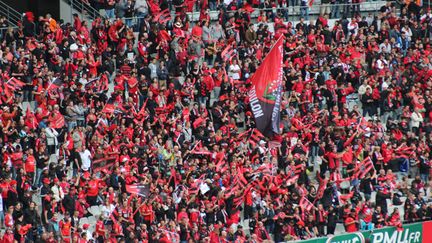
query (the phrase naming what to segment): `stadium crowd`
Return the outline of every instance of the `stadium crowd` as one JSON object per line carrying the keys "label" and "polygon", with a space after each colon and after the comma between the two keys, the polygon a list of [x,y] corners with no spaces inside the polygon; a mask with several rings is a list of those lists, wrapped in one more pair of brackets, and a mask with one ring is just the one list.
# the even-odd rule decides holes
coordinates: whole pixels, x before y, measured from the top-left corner
{"label": "stadium crowd", "polygon": [[[402,223],[432,219],[432,207],[429,202],[432,132],[432,73],[430,40],[432,23],[431,11],[419,8],[414,2],[402,8],[399,14],[391,3],[384,5],[377,16],[357,16],[349,20],[343,17],[330,27],[327,13],[308,23],[301,19],[298,24],[283,23],[283,15],[271,16],[275,32],[268,31],[268,15],[260,16],[255,28],[246,2],[242,5],[234,14],[221,11],[219,21],[211,22],[206,12],[201,12],[199,24],[190,24],[184,11],[177,9],[175,19],[166,14],[168,5],[162,4],[148,8],[137,28],[138,36],[122,19],[85,21],[75,15],[73,24],[54,19],[49,15],[35,18],[31,12],[26,13],[19,28],[1,32],[0,67],[0,101],[1,193],[0,220],[3,242],[217,242],[279,242],[304,239],[334,234],[337,223],[343,223],[346,232],[393,226],[400,228]],[[249,107],[250,78],[278,38],[284,37],[284,94],[281,113],[282,134],[271,139],[266,138],[255,129],[254,119]],[[403,218],[397,208],[390,210],[388,205],[403,205]]]}

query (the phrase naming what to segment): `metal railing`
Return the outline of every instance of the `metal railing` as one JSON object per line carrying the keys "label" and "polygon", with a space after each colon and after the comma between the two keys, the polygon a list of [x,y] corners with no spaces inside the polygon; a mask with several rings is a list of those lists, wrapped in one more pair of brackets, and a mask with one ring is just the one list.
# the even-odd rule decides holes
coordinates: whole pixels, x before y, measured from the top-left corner
{"label": "metal railing", "polygon": [[71,14],[73,9],[79,12],[83,17],[85,16],[92,20],[93,20],[99,17],[100,18],[104,17],[99,13],[99,11],[88,4],[83,2],[82,0],[63,0],[71,5]]}
{"label": "metal railing", "polygon": [[9,26],[7,27],[0,27],[0,31],[6,31],[10,29],[17,30],[20,28],[17,26]]}
{"label": "metal railing", "polygon": [[20,13],[2,1],[0,1],[0,15],[5,16],[10,26],[15,27],[16,27],[21,20],[22,16]]}
{"label": "metal railing", "polygon": [[[251,15],[254,20],[260,16],[261,12],[270,13],[274,14],[276,16],[277,13],[283,13],[282,16],[291,21],[302,16],[308,15],[309,16],[315,16],[323,12],[330,14],[330,18],[341,18],[345,13],[348,18],[358,11],[361,13],[374,13],[375,16],[385,4],[382,0],[377,2],[356,3],[342,4],[317,4],[310,7],[306,6],[293,6],[289,7],[267,8],[255,8]],[[135,17],[122,18],[122,20],[130,26],[137,26],[144,17],[140,17],[134,16]],[[200,12],[187,12],[190,22],[196,22],[199,20]],[[215,21],[219,20],[219,11],[218,10],[209,12],[211,20]],[[172,20],[177,15],[172,10],[171,14]],[[227,14],[235,13],[237,11],[226,11]],[[273,22],[270,17],[267,22]]]}
{"label": "metal railing", "polygon": [[[345,14],[350,16],[356,11],[361,12],[371,12],[375,13],[379,12],[381,7],[385,5],[386,1],[371,1],[367,2],[357,3],[319,4],[314,4],[311,6],[298,6],[300,5],[283,7],[265,8],[253,8],[254,11],[251,13],[251,17],[258,17],[261,12],[272,13],[286,13],[288,17],[293,16],[299,16],[303,14],[312,15],[316,15],[322,12],[326,12],[330,14],[337,11],[339,18]],[[193,12],[188,12],[191,21],[196,21],[199,17],[200,13],[195,11]],[[214,11],[210,11],[210,16],[212,20],[217,20],[219,13],[218,9]],[[225,11],[228,13],[234,13],[237,11]],[[392,3],[398,3],[395,1],[388,1]]]}

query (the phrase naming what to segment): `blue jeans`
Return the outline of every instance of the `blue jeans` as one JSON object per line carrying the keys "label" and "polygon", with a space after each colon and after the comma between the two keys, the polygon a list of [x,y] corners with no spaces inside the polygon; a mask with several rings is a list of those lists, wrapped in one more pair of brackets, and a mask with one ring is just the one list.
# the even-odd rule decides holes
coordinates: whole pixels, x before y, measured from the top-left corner
{"label": "blue jeans", "polygon": [[70,131],[76,127],[77,126],[77,122],[75,121],[70,121],[67,123],[68,127],[68,131]]}
{"label": "blue jeans", "polygon": [[112,19],[115,18],[115,10],[114,8],[112,9],[105,9],[106,14],[106,18],[108,19]]}
{"label": "blue jeans", "polygon": [[215,0],[210,0],[209,2],[209,6],[210,10],[214,11],[217,10],[217,4]]}
{"label": "blue jeans", "polygon": [[343,16],[344,14],[347,18],[348,16],[349,11],[350,13],[350,4],[349,0],[344,0],[343,3],[344,4],[343,9]]}
{"label": "blue jeans", "polygon": [[420,175],[421,179],[423,182],[427,182],[429,178],[429,174],[425,174],[421,173]]}
{"label": "blue jeans", "polygon": [[2,211],[4,210],[0,211],[0,224],[2,228],[5,224],[4,219],[4,211]]}
{"label": "blue jeans", "polygon": [[308,5],[304,2],[302,2],[300,10],[300,17],[302,17],[306,20],[309,20],[309,6],[306,6]]}
{"label": "blue jeans", "polygon": [[359,230],[373,230],[374,228],[374,224],[370,222],[371,223],[367,223],[362,220],[360,220],[361,224],[361,229]]}
{"label": "blue jeans", "polygon": [[334,4],[332,4],[330,17],[333,18],[339,18],[340,11],[338,3]]}
{"label": "blue jeans", "polygon": [[142,24],[144,23],[144,18],[148,15],[148,11],[147,13],[140,12],[142,13],[137,13],[136,16],[138,19],[138,29],[139,27],[138,31],[140,29]]}
{"label": "blue jeans", "polygon": [[37,168],[36,171],[36,173],[33,185],[37,187],[40,187],[41,185],[40,178],[41,180],[41,175],[43,171],[43,169]]}
{"label": "blue jeans", "polygon": [[126,20],[125,18],[125,23],[127,27],[131,27],[132,25],[132,19],[131,18],[127,18]]}
{"label": "blue jeans", "polygon": [[200,96],[199,98],[198,96],[198,101],[200,105],[202,104],[206,105],[207,99],[207,97]]}
{"label": "blue jeans", "polygon": [[311,153],[309,155],[308,161],[308,165],[310,166],[315,164],[315,160],[318,155],[319,147],[314,145],[315,146],[311,146],[311,151],[310,149]]}
{"label": "blue jeans", "polygon": [[289,9],[287,8],[285,8],[280,11],[285,20],[288,21],[289,19]]}

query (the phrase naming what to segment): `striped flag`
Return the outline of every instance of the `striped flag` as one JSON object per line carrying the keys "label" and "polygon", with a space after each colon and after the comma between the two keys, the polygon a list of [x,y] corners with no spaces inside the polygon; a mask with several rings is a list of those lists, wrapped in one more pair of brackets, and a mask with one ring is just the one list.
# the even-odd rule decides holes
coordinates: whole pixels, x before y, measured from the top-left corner
{"label": "striped flag", "polygon": [[180,242],[180,238],[178,233],[176,232],[169,231],[167,230],[163,230],[164,233],[168,241],[172,243],[176,243]]}
{"label": "striped flag", "polygon": [[17,89],[21,89],[25,84],[25,83],[21,81],[16,78],[12,77],[14,78],[9,79],[6,83],[6,85],[7,85],[13,89],[13,90]]}
{"label": "striped flag", "polygon": [[374,164],[370,158],[370,157],[368,157],[362,161],[358,164],[357,165],[355,169],[355,175],[354,173],[355,178],[364,178],[368,172],[369,173],[371,170],[375,170]]}
{"label": "striped flag", "polygon": [[249,143],[255,147],[259,142],[259,141],[263,140],[264,142],[265,138],[259,130],[254,128],[251,133],[249,140],[248,138]]}
{"label": "striped flag", "polygon": [[97,78],[94,78],[85,83],[84,86],[86,89],[91,87],[94,83],[100,79],[100,77],[95,77]]}
{"label": "striped flag", "polygon": [[171,20],[172,18],[168,9],[165,9],[154,16],[153,21],[162,24]]}
{"label": "striped flag", "polygon": [[50,121],[50,127],[56,129],[60,129],[64,127],[65,125],[65,119],[63,115],[59,112],[56,112],[51,115],[48,120]]}
{"label": "striped flag", "polygon": [[298,179],[299,177],[300,176],[297,175],[293,176],[293,177],[286,180],[286,185],[290,186],[290,185],[294,184]]}
{"label": "striped flag", "polygon": [[233,49],[231,44],[230,44],[221,52],[221,56],[224,61],[226,61],[230,59],[230,58],[234,56],[235,49],[234,48]]}
{"label": "striped flag", "polygon": [[300,200],[299,205],[301,208],[307,211],[313,210],[314,206],[307,198],[303,197]]}
{"label": "striped flag", "polygon": [[315,196],[315,200],[314,202],[318,200],[323,197],[324,193],[325,189],[326,191],[327,185],[327,181],[328,183],[327,179],[325,179],[321,181],[318,188],[316,198]]}
{"label": "striped flag", "polygon": [[119,114],[124,113],[124,110],[121,104],[116,104],[114,100],[112,99],[110,99],[106,104],[103,109],[102,112],[107,113],[113,114],[111,113]]}
{"label": "striped flag", "polygon": [[63,85],[64,84],[63,80],[59,79],[61,78],[56,78],[54,79],[53,79],[51,83],[48,85],[47,90],[48,91],[52,90],[57,89]]}

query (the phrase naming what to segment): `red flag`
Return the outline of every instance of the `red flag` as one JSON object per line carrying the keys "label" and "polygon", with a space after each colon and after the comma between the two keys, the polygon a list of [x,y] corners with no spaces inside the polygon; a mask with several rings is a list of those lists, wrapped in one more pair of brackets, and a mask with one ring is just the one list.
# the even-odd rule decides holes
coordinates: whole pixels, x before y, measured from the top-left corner
{"label": "red flag", "polygon": [[260,131],[257,130],[259,129],[252,129],[252,131],[249,140],[248,138],[249,143],[250,143],[255,147],[261,140],[265,141],[265,138]]}
{"label": "red flag", "polygon": [[193,123],[193,125],[192,123],[194,129],[195,129],[201,125],[206,121],[206,119],[201,117],[198,117]]}
{"label": "red flag", "polygon": [[250,14],[254,12],[255,11],[253,7],[247,3],[243,6],[243,9]]}
{"label": "red flag", "polygon": [[396,129],[392,131],[393,137],[397,140],[399,141],[400,140],[403,138],[403,134],[402,133],[399,129]]}
{"label": "red flag", "polygon": [[307,211],[313,210],[314,206],[307,198],[303,197],[300,200],[299,205],[301,208]]}
{"label": "red flag", "polygon": [[103,109],[102,112],[107,113],[111,113],[109,114],[116,113],[124,113],[124,110],[122,105],[120,104],[115,104],[115,101],[112,99],[110,99],[106,104]]}
{"label": "red flag", "polygon": [[221,56],[224,61],[226,61],[232,57],[233,57],[233,56],[235,49],[233,49],[231,45],[227,45],[227,47],[221,52]]}
{"label": "red flag", "polygon": [[111,157],[106,157],[99,159],[93,161],[92,164],[93,172],[97,172],[101,171],[105,169],[110,170],[115,164],[116,158],[117,160],[116,156],[109,156]]}
{"label": "red flag", "polygon": [[106,104],[103,109],[102,112],[107,113],[114,113],[115,108],[114,104]]}
{"label": "red flag", "polygon": [[360,120],[360,121],[357,126],[357,130],[360,131],[364,132],[368,131],[365,129],[368,127],[368,123],[363,116]]}
{"label": "red flag", "polygon": [[154,17],[154,21],[159,23],[162,24],[163,24],[171,20],[172,18],[168,9],[166,9],[160,12]]}
{"label": "red flag", "polygon": [[14,89],[13,91],[10,86],[6,85],[4,85],[4,89],[3,90],[6,97],[11,97],[13,94]]}
{"label": "red flag", "polygon": [[322,198],[322,197],[324,194],[325,189],[327,188],[327,180],[324,180],[322,184],[321,182],[318,188],[316,198],[315,200]]}
{"label": "red flag", "polygon": [[48,85],[47,90],[48,91],[56,89],[62,86],[64,82],[59,78],[56,78]]}
{"label": "red flag", "polygon": [[99,92],[106,90],[108,90],[109,82],[108,78],[106,74],[102,74],[99,80],[100,82],[99,88]]}
{"label": "red flag", "polygon": [[283,36],[281,36],[274,45],[264,60],[251,78],[252,86],[248,94],[249,96],[250,107],[255,118],[256,126],[263,135],[270,137],[280,133],[280,114],[283,80]]}
{"label": "red flag", "polygon": [[355,175],[353,175],[357,178],[364,178],[370,170],[375,170],[372,160],[368,157],[365,159],[356,166],[355,171]]}
{"label": "red flag", "polygon": [[152,14],[156,14],[160,12],[161,11],[160,6],[153,1],[147,1],[148,5],[149,5],[150,11]]}
{"label": "red flag", "polygon": [[299,174],[305,170],[305,168],[304,164],[298,164],[300,165],[296,165],[294,168],[294,170],[295,174]]}
{"label": "red flag", "polygon": [[50,120],[50,127],[55,129],[59,129],[64,127],[65,125],[65,120],[63,115],[58,112],[56,112],[50,117],[49,122]]}
{"label": "red flag", "polygon": [[299,176],[297,175],[293,176],[293,177],[286,180],[285,183],[289,186],[293,184],[298,180]]}
{"label": "red flag", "polygon": [[245,187],[248,183],[248,182],[244,176],[243,173],[239,167],[237,177],[237,183],[243,187]]}
{"label": "red flag", "polygon": [[163,230],[164,233],[166,237],[168,242],[180,242],[180,238],[178,233],[176,232],[169,231],[167,230]]}
{"label": "red flag", "polygon": [[354,191],[349,192],[351,193],[346,194],[342,194],[339,196],[339,200],[344,204],[350,199],[353,197],[354,193]]}
{"label": "red flag", "polygon": [[18,89],[22,88],[25,84],[25,83],[15,78],[13,78],[9,79],[6,83],[8,85],[13,87],[13,89]]}
{"label": "red flag", "polygon": [[139,112],[135,114],[136,119],[139,120],[140,120],[146,117],[146,106],[148,99],[149,98],[147,98],[144,103]]}

